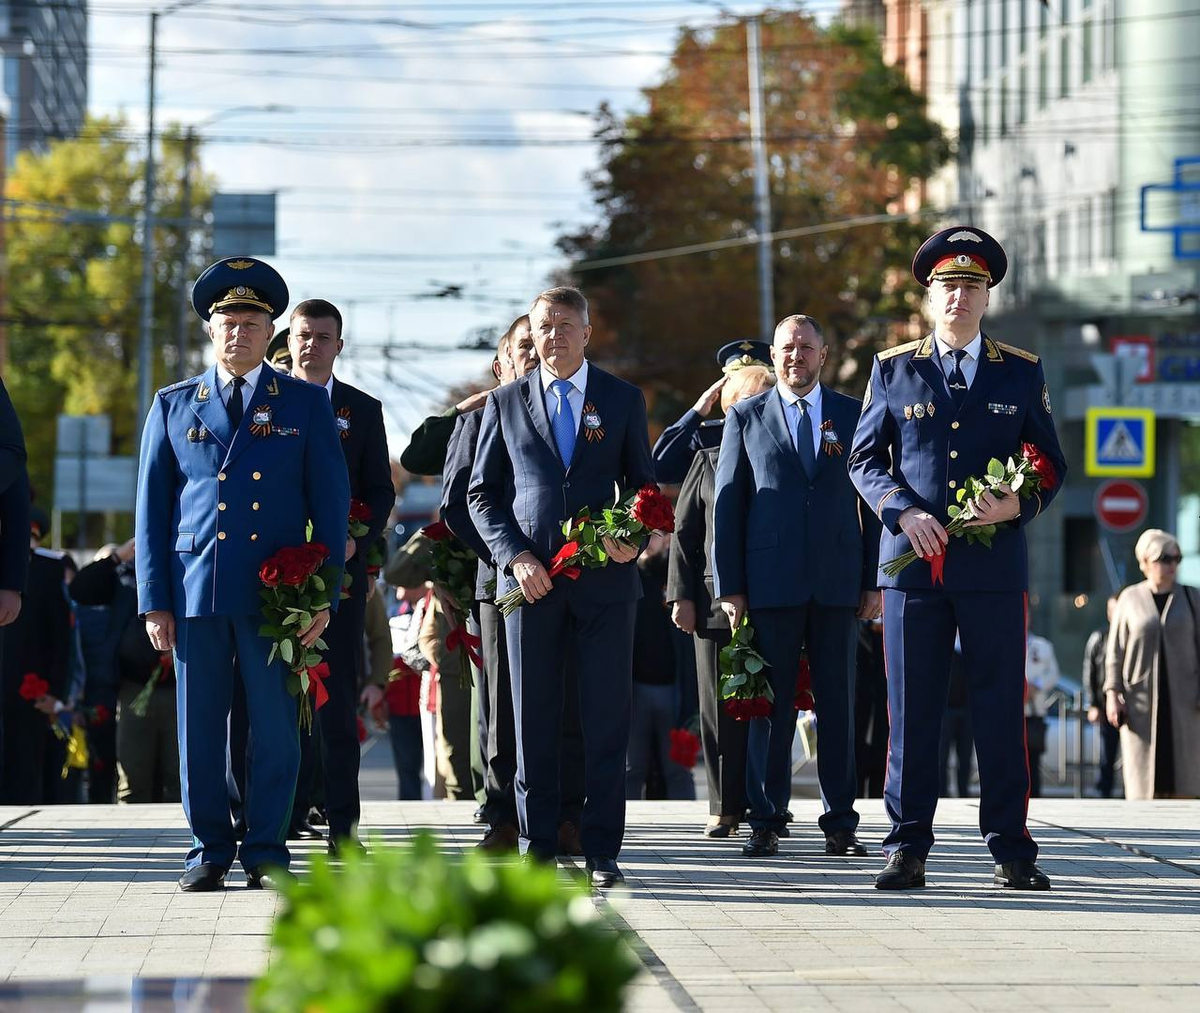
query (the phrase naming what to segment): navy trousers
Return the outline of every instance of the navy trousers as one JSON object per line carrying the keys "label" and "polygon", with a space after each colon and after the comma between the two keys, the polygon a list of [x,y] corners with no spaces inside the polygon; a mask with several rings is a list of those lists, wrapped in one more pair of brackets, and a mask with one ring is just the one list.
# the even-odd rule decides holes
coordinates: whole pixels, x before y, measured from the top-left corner
{"label": "navy trousers", "polygon": [[884,802],[893,827],[884,842],[885,854],[905,850],[924,860],[934,843],[933,825],[940,780],[940,733],[948,695],[949,673],[956,632],[960,635],[980,786],[980,830],[997,863],[1036,858],[1038,848],[1025,827],[1030,785],[1024,718],[1026,601],[1024,592],[968,592],[884,590],[884,633],[891,725]]}
{"label": "navy trousers", "polygon": [[818,776],[824,812],[817,822],[824,833],[856,829],[860,818],[855,810],[856,778],[854,715],[857,632],[855,608],[826,606],[811,602],[803,606],[752,610],[750,616],[758,649],[770,666],[767,670],[775,697],[771,717],[752,719],[748,735],[746,793],[751,827],[777,828],[786,822],[784,812],[789,808],[791,787],[791,748],[796,726],[795,693],[801,653],[807,651],[818,723]]}
{"label": "navy trousers", "polygon": [[[296,700],[287,693],[284,666],[278,659],[268,667],[269,642],[256,634],[262,617],[250,615],[180,619],[177,623],[176,669],[181,798],[194,840],[185,862],[188,870],[200,864],[213,864],[228,870],[237,856],[246,870],[266,865],[287,868],[290,856],[285,842],[299,764]],[[243,811],[248,830],[239,850],[234,836],[227,779],[228,721],[234,692],[235,664],[240,669],[253,748],[247,763],[247,795]]]}
{"label": "navy trousers", "polygon": [[505,621],[517,746],[515,791],[521,851],[551,861],[556,853],[560,806],[561,733],[568,665],[573,663],[577,677],[584,757],[584,801],[580,823],[582,846],[587,857],[617,858],[625,828],[625,769],[631,711],[632,657],[636,601],[598,604],[582,601],[559,583],[543,600],[519,608]]}

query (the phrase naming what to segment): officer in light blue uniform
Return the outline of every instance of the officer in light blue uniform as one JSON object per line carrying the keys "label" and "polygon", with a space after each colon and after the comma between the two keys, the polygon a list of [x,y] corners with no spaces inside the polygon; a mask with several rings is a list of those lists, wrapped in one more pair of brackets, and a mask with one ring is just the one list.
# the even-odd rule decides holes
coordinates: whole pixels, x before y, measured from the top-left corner
{"label": "officer in light blue uniform", "polygon": [[[275,318],[287,308],[288,288],[273,267],[249,258],[230,258],[210,266],[193,286],[192,305],[207,322],[218,362],[202,374],[156,392],[141,441],[136,519],[138,607],[155,648],[175,650],[182,801],[194,838],[180,883],[184,890],[217,890],[237,856],[252,887],[271,886],[290,861],[285,841],[299,762],[296,701],[287,693],[283,662],[266,663],[271,643],[261,636],[259,566],[279,549],[303,544],[311,520],[314,540],[328,546],[338,568],[344,561],[349,503],[348,477],[330,401],[322,388],[278,373],[263,362]],[[236,665],[240,669],[255,746],[250,768],[245,840],[238,849],[231,820],[226,782],[227,732]],[[328,625],[329,611],[319,612],[301,638],[310,644]]]}
{"label": "officer in light blue uniform", "polygon": [[730,376],[748,365],[764,365],[773,368],[770,355],[771,344],[760,340],[742,339],[725,344],[717,351],[717,361],[722,371],[722,377],[707,389],[681,418],[663,430],[652,451],[657,481],[666,484],[678,484],[683,482],[699,450],[718,448],[721,444],[725,418],[707,419],[703,417],[720,402],[723,385]]}
{"label": "officer in light blue uniform", "polygon": [[[876,355],[852,449],[849,475],[882,524],[880,566],[913,547],[922,557],[892,578],[880,571],[891,728],[884,795],[892,827],[883,844],[890,861],[875,881],[880,889],[923,887],[939,784],[939,736],[956,633],[961,637],[981,786],[980,829],[995,859],[995,884],[1016,889],[1049,890],[1049,880],[1036,865],[1037,847],[1026,827],[1029,788],[1024,715],[1028,565],[1024,527],[1045,510],[1067,471],[1053,423],[1049,393],[1038,356],[982,334],[980,325],[992,287],[1003,279],[1008,261],[999,243],[980,229],[955,225],[932,236],[918,251],[911,267],[916,280],[928,289],[932,334]],[[985,475],[989,459],[1019,455],[1025,442],[1035,444],[1054,467],[1058,484],[1029,497],[984,493],[976,511],[981,521],[998,524],[991,548],[946,536],[949,509],[966,478]],[[944,583],[934,583],[930,559],[944,553]]]}

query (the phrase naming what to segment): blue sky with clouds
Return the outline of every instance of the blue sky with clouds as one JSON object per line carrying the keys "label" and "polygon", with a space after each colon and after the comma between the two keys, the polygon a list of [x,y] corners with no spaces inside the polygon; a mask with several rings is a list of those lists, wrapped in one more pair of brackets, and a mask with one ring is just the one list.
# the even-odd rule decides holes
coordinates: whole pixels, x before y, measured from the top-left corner
{"label": "blue sky with clouds", "polygon": [[[204,140],[201,165],[228,191],[278,191],[278,266],[289,282],[294,301],[316,295],[334,301],[347,313],[347,357],[341,372],[385,400],[395,445],[443,395],[446,387],[481,374],[488,356],[454,349],[474,328],[500,329],[520,313],[561,260],[552,245],[561,230],[590,220],[586,173],[598,163],[591,115],[603,100],[620,110],[639,108],[640,89],[658,80],[680,25],[713,23],[724,12],[749,13],[762,4],[681,0],[523,0],[393,0],[267,0],[255,6],[212,0],[159,19],[158,121],[196,124]],[[149,5],[143,0],[96,0],[91,5],[90,108],[96,114],[124,112],[132,125],[145,129]],[[462,286],[462,299],[428,297],[449,285]],[[838,6],[836,0],[815,0],[806,7],[822,14]],[[389,361],[381,353],[388,341],[397,349]]]}

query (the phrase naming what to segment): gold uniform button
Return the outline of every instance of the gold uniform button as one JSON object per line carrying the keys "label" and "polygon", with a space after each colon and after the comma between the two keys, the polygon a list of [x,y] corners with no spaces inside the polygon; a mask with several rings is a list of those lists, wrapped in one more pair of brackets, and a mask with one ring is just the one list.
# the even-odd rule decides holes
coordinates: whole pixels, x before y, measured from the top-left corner
{"label": "gold uniform button", "polygon": [[952,479],[949,483],[949,488],[953,489],[956,488],[957,483],[953,480]]}
{"label": "gold uniform button", "polygon": [[218,474],[218,481],[222,481],[226,480],[226,473],[222,472]]}
{"label": "gold uniform button", "polygon": [[950,453],[950,457],[955,460],[958,456],[958,452],[952,450]]}
{"label": "gold uniform button", "polygon": [[219,511],[224,511],[227,507],[225,503],[223,502],[219,502],[218,507]]}
{"label": "gold uniform button", "polygon": [[956,430],[960,427],[960,423],[957,421],[953,421],[952,424],[951,428],[955,430]]}
{"label": "gold uniform button", "polygon": [[253,480],[260,480],[262,476],[260,472],[256,471],[252,475]]}
{"label": "gold uniform button", "polygon": [[258,536],[257,533],[252,533],[249,540],[253,541],[257,540]]}
{"label": "gold uniform button", "polygon": [[260,509],[260,505],[257,501],[252,504],[252,509],[256,511]]}
{"label": "gold uniform button", "polygon": [[219,531],[217,535],[218,540],[225,540],[227,536],[225,531]]}

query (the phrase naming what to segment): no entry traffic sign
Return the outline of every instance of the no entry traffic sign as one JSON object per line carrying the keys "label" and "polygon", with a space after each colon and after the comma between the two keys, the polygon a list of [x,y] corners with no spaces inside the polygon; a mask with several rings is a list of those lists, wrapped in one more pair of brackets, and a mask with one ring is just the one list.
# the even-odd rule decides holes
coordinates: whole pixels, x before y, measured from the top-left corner
{"label": "no entry traffic sign", "polygon": [[1096,492],[1094,510],[1098,522],[1109,531],[1116,533],[1128,532],[1142,524],[1147,514],[1148,500],[1144,487],[1140,483],[1126,480],[1110,480],[1102,484]]}

